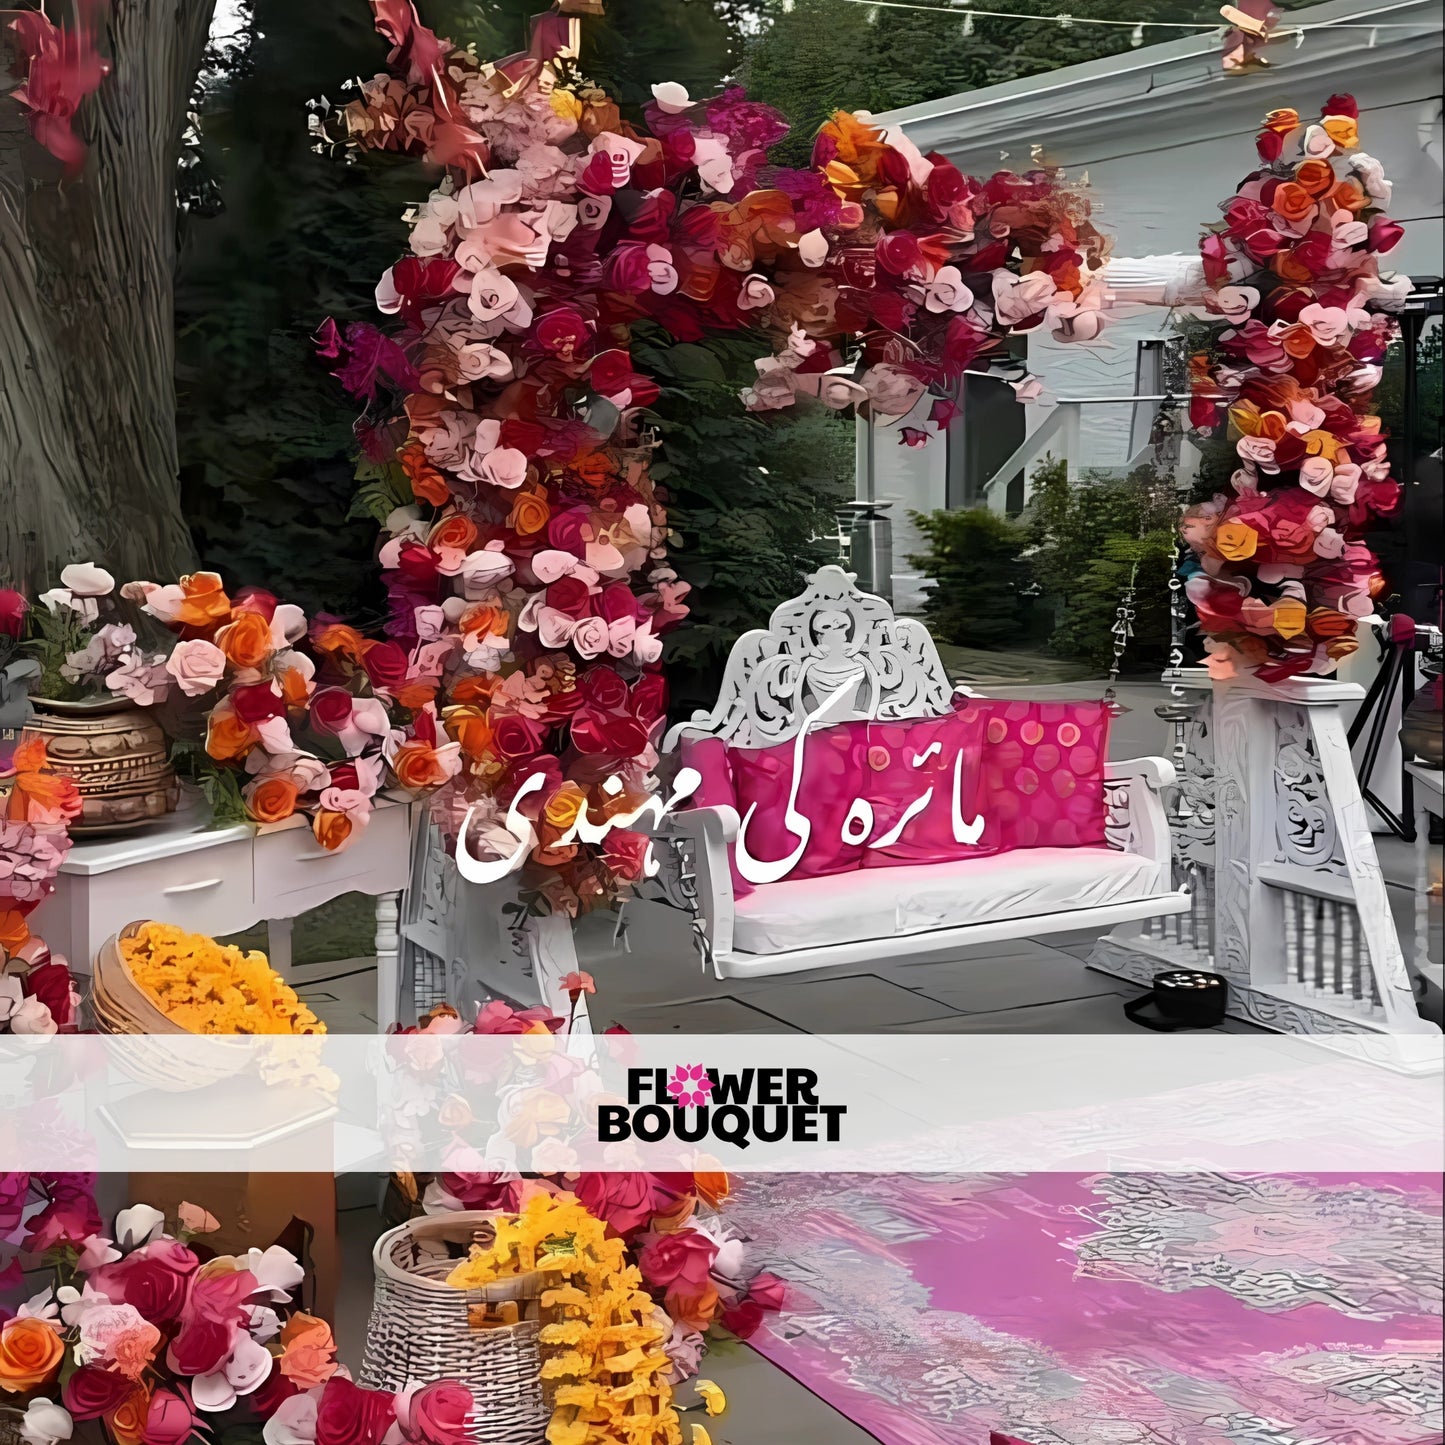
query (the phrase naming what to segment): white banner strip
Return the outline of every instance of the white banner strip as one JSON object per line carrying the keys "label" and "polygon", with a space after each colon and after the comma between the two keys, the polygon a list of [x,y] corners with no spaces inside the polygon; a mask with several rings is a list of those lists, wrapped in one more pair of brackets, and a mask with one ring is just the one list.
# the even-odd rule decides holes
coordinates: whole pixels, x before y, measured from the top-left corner
{"label": "white banner strip", "polygon": [[197,1172],[319,1171],[538,1172],[715,1169],[743,1172],[1181,1171],[1440,1171],[1445,1168],[1445,1042],[1438,1038],[1233,1036],[1207,1033],[1175,1036],[765,1035],[448,1036],[275,1038],[109,1037],[0,1038],[0,1164],[8,1170],[125,1172],[180,1168]]}

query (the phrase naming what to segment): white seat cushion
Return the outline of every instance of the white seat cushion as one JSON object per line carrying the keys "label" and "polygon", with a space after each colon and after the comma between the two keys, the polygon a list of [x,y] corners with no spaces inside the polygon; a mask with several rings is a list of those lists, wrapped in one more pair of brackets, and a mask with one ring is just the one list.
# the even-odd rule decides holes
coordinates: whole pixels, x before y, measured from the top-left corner
{"label": "white seat cushion", "polygon": [[1021,849],[959,861],[863,870],[764,885],[735,903],[734,948],[742,953],[769,954],[839,943],[912,934],[1012,918],[1022,919],[1143,899],[1166,891],[1162,867],[1146,857],[1103,847]]}

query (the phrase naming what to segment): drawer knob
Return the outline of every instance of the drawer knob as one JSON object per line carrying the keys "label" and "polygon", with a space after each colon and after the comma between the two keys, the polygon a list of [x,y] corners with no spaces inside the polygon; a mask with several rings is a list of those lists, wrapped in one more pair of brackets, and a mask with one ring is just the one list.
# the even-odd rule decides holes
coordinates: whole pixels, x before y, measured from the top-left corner
{"label": "drawer knob", "polygon": [[222,881],[219,877],[181,885],[177,885],[163,890],[163,896],[169,896],[199,891],[220,885]]}

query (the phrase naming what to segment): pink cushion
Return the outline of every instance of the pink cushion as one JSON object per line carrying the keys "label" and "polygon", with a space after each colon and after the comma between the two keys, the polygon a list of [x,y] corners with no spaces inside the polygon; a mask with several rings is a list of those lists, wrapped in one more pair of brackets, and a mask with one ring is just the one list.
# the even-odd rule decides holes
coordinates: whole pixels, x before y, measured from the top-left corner
{"label": "pink cushion", "polygon": [[1102,701],[1045,703],[1002,699],[957,699],[954,706],[961,717],[981,716],[985,726],[982,784],[992,827],[997,821],[999,845],[1004,848],[1096,846],[1105,842],[1103,772],[1108,753],[1110,711]]}
{"label": "pink cushion", "polygon": [[[986,721],[980,712],[967,717],[957,712],[942,717],[871,723],[868,727],[867,767],[861,791],[874,810],[873,839],[887,837],[912,804],[931,787],[934,793],[926,808],[909,820],[898,840],[881,847],[864,846],[864,867],[885,867],[965,859],[1001,851],[999,827],[982,797],[982,759]],[[986,826],[976,843],[958,842],[953,831],[954,772],[961,754],[959,811],[965,825],[982,814]],[[933,744],[939,748],[927,757]]]}
{"label": "pink cushion", "polygon": [[[824,876],[849,871],[862,865],[864,846],[842,841],[843,824],[864,774],[868,724],[846,723],[814,730],[806,738],[797,808],[812,823],[805,852],[786,876],[793,879]],[[745,825],[742,837],[751,856],[761,861],[776,861],[792,853],[798,839],[785,823],[786,810],[793,777],[794,741],[762,749],[728,749],[737,806]],[[750,822],[747,813],[757,805]]]}
{"label": "pink cushion", "polygon": [[[681,742],[680,765],[694,767],[701,775],[701,780],[688,805],[695,807],[713,807],[726,806],[738,808],[728,747],[722,739],[715,737],[684,737]],[[735,900],[744,898],[753,892],[753,886],[737,871],[734,846],[729,845],[728,852]]]}

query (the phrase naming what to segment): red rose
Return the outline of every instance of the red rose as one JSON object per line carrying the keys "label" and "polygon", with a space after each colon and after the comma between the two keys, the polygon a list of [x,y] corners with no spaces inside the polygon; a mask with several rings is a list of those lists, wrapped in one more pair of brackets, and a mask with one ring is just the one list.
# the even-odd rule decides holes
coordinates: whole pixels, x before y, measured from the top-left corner
{"label": "red rose", "polygon": [[581,351],[587,343],[590,335],[588,324],[580,314],[569,307],[558,307],[542,316],[535,326],[532,339],[541,350],[555,354],[573,354]]}
{"label": "red rose", "polygon": [[613,667],[603,665],[593,667],[580,674],[579,685],[588,707],[594,711],[609,712],[618,710],[626,705],[628,696],[627,685]]}
{"label": "red rose", "polygon": [[1378,253],[1388,252],[1396,246],[1404,234],[1404,228],[1388,218],[1381,216],[1371,222],[1368,233],[1368,238],[1371,249]]}
{"label": "red rose", "polygon": [[409,1396],[404,1395],[399,1403],[398,1418],[404,1439],[411,1445],[466,1445],[468,1438],[467,1426],[475,1414],[476,1406],[470,1391],[455,1380],[444,1380],[422,1386]]}
{"label": "red rose", "polygon": [[962,174],[950,162],[935,157],[933,167],[925,180],[924,193],[928,206],[935,217],[942,218],[955,203],[967,197],[969,188]]}
{"label": "red rose", "polygon": [[163,1327],[179,1319],[186,1296],[188,1279],[199,1266],[199,1259],[185,1246],[172,1239],[156,1239],[113,1264],[105,1265],[91,1275],[90,1280],[95,1289],[113,1302],[131,1304],[152,1324]]}
{"label": "red rose", "polygon": [[313,730],[325,736],[335,736],[351,721],[354,700],[351,694],[339,687],[320,688],[311,698],[309,709],[310,722]]}
{"label": "red rose", "polygon": [[457,262],[447,257],[436,256],[423,259],[409,256],[395,263],[391,271],[392,286],[400,298],[399,312],[405,323],[420,328],[424,311],[449,297],[453,292],[453,281],[460,268]]}
{"label": "red rose", "polygon": [[612,165],[609,157],[605,153],[599,152],[592,156],[578,177],[577,183],[580,190],[585,194],[595,196],[611,195],[614,189]]}
{"label": "red rose", "polygon": [[72,1022],[72,1010],[71,997],[72,981],[69,971],[64,965],[52,962],[33,969],[23,981],[25,992],[45,1005],[58,1026],[63,1028]]}
{"label": "red rose", "polygon": [[883,186],[903,190],[908,186],[911,178],[910,168],[907,159],[897,151],[890,148],[884,151],[877,159],[877,175]]}
{"label": "red rose", "polygon": [[660,672],[643,675],[633,686],[630,697],[630,705],[633,715],[646,724],[654,723],[665,714],[667,699],[667,686],[664,676]]}
{"label": "red rose", "polygon": [[589,525],[589,514],[585,508],[572,508],[552,515],[547,528],[547,539],[552,548],[572,553],[580,559],[586,556],[586,540],[584,529]]}
{"label": "red rose", "polygon": [[651,841],[648,835],[625,829],[618,829],[609,833],[604,843],[604,859],[611,871],[618,877],[628,881],[639,881],[644,875],[648,849]]}
{"label": "red rose", "polygon": [[76,1420],[97,1419],[116,1410],[130,1395],[135,1388],[135,1382],[122,1373],[87,1364],[80,1367],[66,1382],[62,1391],[62,1403]]}
{"label": "red rose", "polygon": [[1359,119],[1359,107],[1355,98],[1347,93],[1337,93],[1330,96],[1327,100],[1322,110],[1322,115],[1329,116],[1336,115]]}
{"label": "red rose", "polygon": [[675,1233],[657,1236],[649,1240],[638,1255],[638,1264],[644,1279],[651,1285],[668,1290],[680,1285],[690,1293],[700,1293],[708,1283],[712,1264],[718,1254],[718,1246],[708,1237],[693,1229],[685,1229]]}
{"label": "red rose", "polygon": [[194,1435],[197,1422],[196,1416],[185,1394],[159,1387],[152,1395],[145,1425],[144,1438],[146,1445],[185,1445]]}
{"label": "red rose", "polygon": [[546,592],[546,605],[574,619],[580,619],[591,615],[591,594],[588,584],[576,576],[565,576],[550,584]]}
{"label": "red rose", "polygon": [[783,1281],[769,1272],[762,1272],[753,1279],[748,1290],[748,1298],[755,1302],[765,1311],[776,1311],[782,1309],[786,1296],[786,1287]]}
{"label": "red rose", "polygon": [[298,1387],[279,1369],[272,1369],[264,1383],[249,1396],[251,1408],[263,1419],[269,1419],[285,1400],[299,1393]]}
{"label": "red rose", "polygon": [[246,724],[256,726],[270,719],[283,717],[285,713],[285,704],[281,695],[270,682],[236,686],[230,696],[237,717]]}
{"label": "red rose", "polygon": [[279,600],[267,590],[253,586],[248,586],[241,589],[234,598],[232,604],[232,612],[253,612],[263,617],[268,623],[272,620]]}
{"label": "red rose", "polygon": [[530,457],[539,452],[546,442],[546,431],[540,424],[510,417],[502,422],[499,435],[499,445],[521,451]]}
{"label": "red rose", "polygon": [[537,752],[541,748],[543,732],[539,721],[514,714],[506,714],[492,721],[493,740],[499,754],[504,758],[513,759],[527,757]]}
{"label": "red rose", "polygon": [[624,242],[618,246],[609,259],[606,267],[607,285],[610,289],[629,295],[639,295],[651,289],[650,263],[646,246],[640,243]]}
{"label": "red rose", "polygon": [[399,550],[396,572],[415,588],[428,589],[435,585],[438,575],[439,558],[433,550],[419,541],[404,542]]}
{"label": "red rose", "polygon": [[647,1225],[657,1211],[659,1200],[653,1175],[638,1173],[585,1173],[579,1176],[571,1190],[589,1212],[609,1225],[617,1234],[626,1236]]}
{"label": "red rose", "polygon": [[613,395],[627,388],[633,376],[633,368],[630,355],[626,350],[612,349],[603,352],[596,357],[591,366],[590,379],[593,389],[603,395]]}
{"label": "red rose", "polygon": [[723,1325],[740,1339],[747,1340],[760,1328],[764,1317],[764,1309],[752,1299],[744,1299],[723,1311],[721,1317]]}
{"label": "red rose", "polygon": [[1280,159],[1283,149],[1284,135],[1272,130],[1266,130],[1259,133],[1256,137],[1256,148],[1261,160],[1266,164],[1272,164]]}
{"label": "red rose", "polygon": [[1299,466],[1307,454],[1307,447],[1302,437],[1293,432],[1287,432],[1275,442],[1274,459],[1281,469],[1289,470]]}
{"label": "red rose", "polygon": [[922,253],[918,239],[911,231],[902,230],[884,234],[878,238],[875,248],[878,267],[892,275],[902,277],[916,271],[922,264]]}
{"label": "red rose", "polygon": [[24,595],[17,591],[8,589],[0,589],[0,634],[13,638],[19,638],[28,608],[28,603]]}
{"label": "red rose", "polygon": [[394,690],[405,682],[409,668],[408,654],[395,641],[370,643],[366,648],[363,657],[363,666],[374,687]]}
{"label": "red rose", "polygon": [[366,1390],[339,1376],[333,1376],[325,1386],[317,1413],[315,1445],[379,1445],[395,1421],[394,1396],[389,1392]]}
{"label": "red rose", "polygon": [[230,1354],[233,1344],[233,1322],[202,1318],[192,1318],[184,1324],[168,1349],[167,1362],[176,1373],[187,1376],[203,1375],[215,1370]]}

